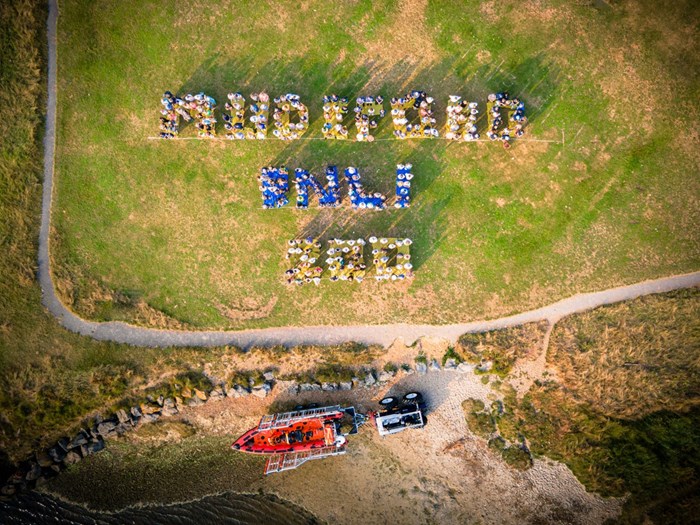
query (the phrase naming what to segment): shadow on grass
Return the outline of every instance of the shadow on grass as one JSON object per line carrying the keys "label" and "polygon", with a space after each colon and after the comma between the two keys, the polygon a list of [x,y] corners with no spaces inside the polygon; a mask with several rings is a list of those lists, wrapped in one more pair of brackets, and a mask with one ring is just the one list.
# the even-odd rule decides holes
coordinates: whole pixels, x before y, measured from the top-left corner
{"label": "shadow on grass", "polygon": [[[418,70],[408,61],[399,61],[389,69],[382,71],[380,81],[373,81],[376,64],[371,60],[356,66],[347,60],[339,64],[332,60],[309,60],[301,57],[283,62],[271,61],[258,68],[250,56],[222,61],[217,53],[203,61],[177,90],[179,94],[202,91],[214,97],[219,104],[218,111],[223,111],[226,94],[232,91],[239,91],[247,97],[253,92],[266,91],[273,97],[290,92],[297,93],[309,108],[311,119],[307,135],[319,136],[322,125],[322,95],[334,93],[349,99],[347,116],[344,123],[353,137],[355,98],[366,95],[383,95],[386,116],[380,120],[374,135],[385,138],[392,137],[389,99],[395,96],[400,96],[414,89],[424,90],[435,98],[434,108],[440,129],[444,126],[446,99],[451,94],[460,94],[466,99],[479,102],[483,112],[488,93],[505,91],[524,100],[531,125],[549,107],[558,88],[558,81],[561,74],[559,68],[545,60],[541,53],[524,60],[512,69],[503,69],[501,64],[491,63],[476,67],[456,57],[450,57]],[[220,118],[216,132],[223,133],[223,125]],[[370,83],[379,87],[368,91],[365,87]],[[485,117],[479,121],[479,128],[485,128]]]}
{"label": "shadow on grass", "polygon": [[[371,60],[356,66],[347,60],[339,64],[330,60],[309,60],[298,58],[281,62],[271,61],[257,67],[251,57],[222,61],[219,55],[214,55],[201,63],[180,88],[181,92],[205,91],[218,100],[221,111],[227,93],[235,90],[245,94],[265,90],[273,96],[288,92],[298,93],[309,108],[312,119],[305,138],[319,139],[291,141],[278,146],[266,165],[287,166],[292,173],[295,168],[302,167],[312,172],[323,182],[326,165],[337,165],[340,174],[342,207],[335,209],[319,209],[313,195],[310,210],[299,211],[299,236],[310,236],[322,239],[379,236],[409,237],[413,240],[412,263],[416,269],[430,259],[444,241],[449,219],[449,204],[454,196],[448,191],[428,191],[445,167],[445,150],[450,142],[430,139],[380,141],[370,145],[352,141],[328,141],[320,139],[322,124],[322,95],[332,93],[349,98],[348,114],[344,123],[353,136],[355,98],[364,95],[384,95],[386,114],[373,134],[379,138],[392,138],[389,98],[420,88],[434,97],[438,129],[444,125],[444,110],[448,95],[458,93],[468,100],[478,101],[483,109],[480,127],[486,126],[483,110],[487,93],[505,91],[526,100],[531,125],[546,110],[558,88],[557,80],[560,72],[539,54],[526,59],[508,71],[494,63],[476,67],[458,58],[447,58],[417,70],[407,62],[401,60],[375,80],[376,65]],[[358,167],[367,192],[381,191],[391,199],[394,195],[396,163],[413,163],[412,206],[407,209],[390,208],[382,212],[370,210],[352,210],[349,205],[343,171],[348,166]],[[295,195],[292,183],[289,208],[294,206]],[[370,83],[378,88],[369,91],[364,88]],[[218,132],[223,132],[220,121]]]}

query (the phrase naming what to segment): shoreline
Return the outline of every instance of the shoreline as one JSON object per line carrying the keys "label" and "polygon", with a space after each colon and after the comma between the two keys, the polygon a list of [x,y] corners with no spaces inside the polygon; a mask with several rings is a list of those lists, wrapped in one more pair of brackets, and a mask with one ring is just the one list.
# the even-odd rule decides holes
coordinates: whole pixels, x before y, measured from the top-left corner
{"label": "shoreline", "polygon": [[[277,523],[284,525],[291,523],[315,524],[323,522],[306,509],[275,494],[228,492],[207,495],[200,498],[184,501],[149,504],[136,504],[114,511],[93,509],[87,505],[72,501],[55,492],[39,490],[23,493],[19,500],[12,503],[0,503],[0,517],[10,519],[29,514],[36,520],[59,520],[63,523],[83,523],[86,517],[96,524],[123,523],[125,520],[132,523],[160,523],[167,525],[174,519],[183,524],[190,523],[200,523],[201,508],[215,509],[222,521],[231,519],[239,523],[256,523],[263,519],[270,523]],[[80,521],[72,521],[73,516],[79,517]]]}
{"label": "shoreline", "polygon": [[[235,416],[234,400],[198,407],[182,418],[197,429],[195,434],[181,441],[171,436],[154,445],[131,443],[107,447],[112,453],[90,457],[51,482],[49,492],[67,501],[76,502],[75,493],[84,496],[78,504],[92,510],[105,508],[104,494],[110,482],[112,492],[122,491],[113,503],[126,500],[140,502],[124,507],[112,507],[111,514],[127,508],[141,509],[177,505],[180,501],[195,502],[229,493],[271,495],[296,506],[327,522],[361,523],[370,512],[378,521],[398,519],[405,523],[420,523],[428,519],[444,522],[453,522],[456,516],[480,516],[484,523],[517,523],[520,516],[554,515],[561,508],[582,508],[572,523],[595,524],[619,515],[624,500],[618,498],[605,498],[587,491],[564,464],[547,459],[537,460],[532,468],[524,472],[513,470],[467,429],[461,406],[462,399],[476,398],[488,401],[493,392],[476,374],[442,370],[404,376],[380,388],[362,389],[353,402],[356,406],[371,403],[388,392],[395,394],[414,389],[429,393],[428,426],[382,439],[367,426],[352,438],[347,455],[304,464],[300,469],[262,477],[262,464],[239,462],[227,446],[232,436],[254,424],[272,400],[255,400],[257,410],[247,407],[248,416]],[[307,398],[325,402],[339,401],[342,392],[306,392]],[[137,489],[119,482],[124,472],[133,480],[139,480]],[[232,479],[248,486],[246,492],[231,488]],[[380,492],[384,496],[382,509],[374,505]],[[140,450],[144,458],[135,460],[133,450]],[[153,465],[167,464],[162,473]],[[275,396],[277,402],[286,396],[282,392]],[[191,450],[205,451],[199,455],[190,454]],[[180,498],[185,483],[187,496]],[[93,494],[102,501],[89,501]],[[169,485],[163,490],[160,481]],[[431,462],[423,460],[429,454]]]}

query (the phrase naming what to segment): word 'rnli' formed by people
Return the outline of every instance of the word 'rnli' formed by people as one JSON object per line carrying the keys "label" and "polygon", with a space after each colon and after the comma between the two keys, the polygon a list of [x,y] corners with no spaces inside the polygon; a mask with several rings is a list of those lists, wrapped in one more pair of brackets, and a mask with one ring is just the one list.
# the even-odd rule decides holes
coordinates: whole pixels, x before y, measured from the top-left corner
{"label": "word 'rnli' formed by people", "polygon": [[[341,206],[340,185],[337,166],[328,166],[325,171],[326,185],[322,185],[315,175],[300,167],[294,170],[294,184],[297,192],[296,207],[300,209],[308,209],[311,195],[317,196],[319,208],[333,208]],[[262,208],[267,209],[283,208],[289,204],[290,174],[286,166],[269,166],[262,168],[258,178],[262,199]],[[380,192],[368,192],[364,188],[359,170],[354,167],[348,167],[343,171],[348,187],[348,196],[352,209],[363,209],[384,210],[387,206],[387,197]],[[394,208],[409,208],[411,199],[411,182],[413,178],[412,167],[410,163],[396,165],[395,196],[392,202]]]}

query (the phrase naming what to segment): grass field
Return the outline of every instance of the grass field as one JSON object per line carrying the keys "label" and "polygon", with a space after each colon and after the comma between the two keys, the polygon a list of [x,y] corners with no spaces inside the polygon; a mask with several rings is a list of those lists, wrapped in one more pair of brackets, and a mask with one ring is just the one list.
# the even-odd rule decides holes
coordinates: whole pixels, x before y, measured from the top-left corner
{"label": "grass field", "polygon": [[[188,349],[144,349],[97,342],[65,332],[41,306],[39,288],[34,278],[36,267],[36,243],[40,202],[42,113],[45,102],[45,9],[42,2],[27,0],[0,4],[0,83],[4,88],[0,92],[0,110],[5,124],[0,129],[2,152],[0,159],[0,301],[0,472],[4,473],[6,454],[14,460],[20,460],[29,452],[57,437],[67,429],[78,424],[91,411],[102,410],[148,384],[156,384],[162,374],[171,375],[190,367],[201,370],[205,362],[224,362],[231,349],[196,350]],[[697,360],[692,359],[697,352],[697,290],[640,300],[628,305],[619,305],[563,320],[552,335],[553,364],[563,373],[562,381],[577,402],[594,405],[613,396],[626,396],[638,414],[666,409],[685,410],[691,400],[697,397]],[[635,134],[629,135],[627,145],[616,145],[610,136],[607,148],[629,156],[617,158],[611,155],[607,165],[619,176],[587,213],[571,210],[570,223],[565,221],[563,231],[572,233],[571,242],[588,240],[599,227],[606,226],[621,236],[636,232],[630,239],[623,239],[621,244],[609,247],[609,253],[617,253],[616,258],[591,274],[589,283],[616,278],[628,280],[620,268],[632,268],[635,277],[691,268],[696,255],[695,232],[691,227],[697,223],[696,217],[685,212],[698,194],[693,175],[697,173],[697,153],[690,148],[696,142],[668,137],[668,149],[648,150],[642,146],[649,137],[662,137],[672,126],[657,118],[650,136]],[[654,512],[659,522],[672,522],[661,513],[669,509],[692,509],[696,507],[682,505],[697,487],[697,452],[683,460],[693,459],[694,464],[668,473],[674,477],[658,495],[661,501],[650,498],[645,502],[646,492],[666,483],[667,478],[655,477],[640,478],[646,485],[633,487],[642,497],[630,500],[632,523],[639,522],[637,513],[646,511],[645,505],[655,506]],[[155,147],[151,158],[163,152],[162,146],[173,147],[172,157],[163,158],[164,162],[177,161],[189,153],[201,155],[195,162],[234,162],[236,149],[231,145],[220,146],[197,143],[185,146],[176,143],[149,145],[141,143],[142,134],[133,134],[118,139],[132,144],[138,153],[130,162],[141,163],[143,152]],[[694,55],[689,53],[682,64],[672,62],[683,47],[676,47],[671,55],[668,47],[656,48],[648,44],[654,51],[650,59],[648,50],[638,66],[651,78],[656,78],[661,60],[667,61],[665,68],[676,68],[685,74],[678,77],[677,89],[682,102],[697,96]],[[656,416],[652,413],[646,419],[624,424],[626,431],[621,435],[625,438],[647,440],[648,436],[657,436],[663,452],[667,438],[676,439],[677,432],[692,417],[686,413]],[[563,171],[567,165],[558,164],[564,154],[546,147],[544,151],[532,151],[527,143],[523,143],[508,153],[516,157],[518,169],[510,182],[513,199],[520,198],[532,187],[520,182],[519,173],[532,175],[536,170],[529,168],[524,155],[534,154],[538,163],[549,154]],[[591,128],[584,128],[578,140],[588,132],[588,152],[579,151],[579,155],[588,154],[588,178],[578,184],[595,186],[607,176],[603,165],[598,166],[594,160],[601,155],[600,146],[589,141],[595,136]],[[628,7],[616,5],[612,11],[598,12],[589,7],[577,6],[577,16],[597,20],[604,28],[631,19],[623,13]],[[501,149],[470,145],[464,151],[483,156],[473,162],[487,163],[486,155],[502,169],[506,165],[494,155],[503,153]],[[142,126],[144,136],[151,133],[152,112],[158,101],[149,99],[142,102],[143,121],[134,122],[133,126]],[[615,397],[609,406],[599,406],[606,414],[596,416],[596,421],[607,422],[609,418],[625,414],[626,404]],[[592,252],[603,243],[604,231],[600,231],[601,239],[590,249],[579,248],[582,255],[580,270],[603,257]],[[470,178],[470,184],[486,190],[493,180],[506,176],[496,169],[480,179]],[[610,381],[609,391],[596,390],[593,385],[581,384],[576,376],[589,373],[600,382]],[[182,451],[189,457],[187,446],[174,452],[174,462],[158,464],[162,473],[179,475],[177,454]],[[114,285],[87,273],[84,264],[75,282],[92,283],[106,287]],[[440,144],[391,144],[390,148],[427,148],[431,155],[439,153]],[[613,221],[625,211],[629,214],[643,212],[646,222],[637,223]],[[677,20],[685,11],[682,6],[658,8],[670,20]],[[263,145],[238,145],[251,155],[255,154],[254,146],[272,149],[282,147],[274,142]],[[225,449],[216,441],[212,454],[201,454],[205,465],[216,454],[225,454]],[[662,173],[647,166],[652,156],[670,169]],[[572,449],[579,453],[575,445],[582,433],[573,432],[570,438],[554,441],[561,444],[574,443]],[[343,145],[339,151],[346,151],[347,162],[361,163],[349,153],[360,145]],[[85,38],[83,43],[76,35],[75,45],[84,51],[88,43],[99,46],[99,40]],[[658,36],[644,23],[634,30],[646,34],[649,40]],[[248,188],[237,184],[234,188],[245,190],[245,198],[258,199],[254,187]],[[542,396],[543,401],[552,400],[556,402],[546,407],[556,413],[562,406],[555,397]],[[66,121],[77,117],[65,112],[64,108],[62,137],[64,141],[70,136],[65,133]],[[100,126],[89,128],[89,135],[109,132],[103,121]],[[191,174],[205,180],[208,169],[194,167]],[[62,17],[74,13],[77,7],[63,4]],[[678,35],[694,34],[687,24],[681,23]],[[680,118],[684,123],[695,110],[682,105],[685,109]],[[158,313],[146,309],[141,312],[145,323]],[[74,177],[97,176],[97,172],[73,171]],[[61,159],[59,163],[75,162],[78,151],[74,149],[74,154]],[[586,455],[576,467],[585,472],[590,455]],[[628,255],[636,250],[642,255],[639,260],[623,257],[625,250]],[[443,45],[456,47],[462,44],[442,37]],[[549,256],[555,260],[566,259],[569,255],[552,252]],[[642,184],[648,193],[640,193],[628,184]],[[145,461],[142,466],[145,472],[152,472],[153,462]],[[611,474],[619,478],[635,472],[622,470]],[[307,291],[295,291],[295,300],[303,300]],[[578,35],[583,39],[593,38],[594,28],[587,28],[588,35]],[[569,284],[583,283],[574,271]],[[655,236],[647,238],[643,233],[660,227]],[[578,96],[575,88],[569,84],[568,97]],[[104,465],[109,466],[111,459],[119,460],[116,454],[105,458]],[[624,468],[631,466],[629,462],[621,463],[626,457],[615,457]],[[64,78],[62,104],[66,102],[67,91]],[[64,224],[64,214],[59,211],[56,215],[59,223]],[[444,176],[442,180],[454,185],[459,181]],[[677,396],[671,388],[674,384],[683,389]],[[544,291],[540,289],[532,298],[535,303]],[[279,255],[275,249],[272,265],[277,265]],[[623,366],[630,360],[645,366]],[[75,86],[89,81],[75,77]],[[544,206],[533,202],[532,213]],[[76,104],[73,108],[85,115],[85,109]],[[618,268],[618,273],[605,274],[611,267]],[[211,160],[215,153],[220,154],[224,160]],[[452,245],[448,242],[440,244],[441,251]],[[64,49],[61,60],[64,68],[67,57]],[[502,250],[511,250],[507,242],[503,240]],[[92,209],[89,201],[84,201],[85,211]],[[310,307],[313,303],[308,299],[300,307]],[[209,79],[215,78],[215,70],[204,76]],[[445,148],[450,155],[459,146]],[[337,159],[334,148],[327,151],[334,154],[328,160]],[[628,164],[633,153],[638,156],[635,162]],[[95,151],[105,148],[105,142],[100,142]],[[494,54],[498,43],[489,41],[487,46],[494,46]],[[674,351],[671,357],[664,350],[672,347]],[[543,276],[535,275],[532,282],[537,283]],[[577,345],[581,345],[582,355],[576,355]],[[230,483],[229,478],[218,478],[219,482]],[[644,385],[637,392],[631,388],[635,385]],[[94,192],[96,187],[85,187],[84,191]],[[422,310],[413,310],[412,315],[422,315]],[[112,26],[103,24],[100,30],[105,31]],[[666,250],[654,251],[650,248],[660,246]],[[659,327],[659,331],[649,331],[646,327]],[[132,317],[133,311],[127,310],[123,315]],[[678,424],[673,427],[667,423],[674,419]],[[648,389],[653,384],[659,389],[655,392]],[[134,461],[126,463],[128,468],[134,468]],[[61,184],[71,181],[70,177],[64,177]],[[78,180],[73,180],[74,190],[79,186]],[[66,164],[59,166],[65,176]],[[394,161],[385,161],[387,170]],[[90,297],[91,288],[87,288],[85,297]],[[452,18],[445,18],[443,23],[452,23]],[[617,425],[608,425],[607,429],[615,430]],[[92,15],[88,9],[85,15],[88,20]],[[131,17],[132,23],[138,24],[137,17]],[[579,203],[585,200],[583,195],[578,195]],[[625,352],[625,347],[631,348],[629,357]],[[605,125],[611,127],[613,122],[608,119]],[[183,43],[192,41],[183,35]],[[113,126],[127,126],[114,121]],[[612,355],[602,350],[608,348],[612,350]],[[146,482],[149,476],[145,475],[140,480]],[[666,99],[654,98],[660,104]],[[311,212],[306,216],[321,217]],[[68,246],[76,246],[74,238]],[[674,495],[676,487],[685,483]],[[437,5],[430,4],[430,9],[437,9]],[[596,44],[596,49],[603,49],[603,45]],[[319,144],[318,148],[334,146]],[[88,254],[94,258],[99,251]],[[533,130],[538,121],[533,118]],[[425,213],[431,208],[425,203]],[[652,462],[651,469],[660,465]],[[288,216],[297,217],[292,210]],[[64,231],[61,238],[68,241]],[[255,207],[246,200],[243,204]],[[266,41],[266,47],[275,43]],[[229,465],[218,460],[216,464]],[[587,125],[594,126],[590,118]],[[111,139],[120,143],[115,135]],[[440,165],[446,161],[433,161]],[[268,49],[268,57],[274,52]],[[559,111],[554,107],[552,115]],[[498,208],[490,212],[500,213]],[[226,460],[235,461],[228,455]],[[170,191],[164,186],[162,192]],[[155,457],[157,463],[163,458]],[[210,474],[205,467],[202,472]],[[649,3],[646,10],[652,10]],[[412,286],[419,286],[419,280]],[[586,226],[585,217],[590,221]]]}
{"label": "grass field", "polygon": [[[234,328],[328,323],[445,322],[495,316],[548,303],[571,293],[697,269],[700,258],[698,107],[696,2],[454,2],[450,1],[348,2],[341,7],[321,1],[195,4],[146,1],[133,4],[68,0],[62,3],[59,21],[59,118],[52,268],[65,301],[80,314],[98,320],[120,319],[147,325]],[[525,100],[530,118],[528,138],[555,142],[518,142],[508,152],[495,143],[451,144],[443,140],[379,141],[372,144],[315,140],[250,142],[148,141],[156,133],[161,92],[206,91],[222,103],[228,91],[298,92],[311,111],[311,128],[305,137],[320,137],[322,95],[332,93],[353,97],[364,94],[398,95],[416,87],[435,96],[440,126],[448,94],[459,93],[484,105],[487,93],[505,89]],[[416,279],[404,285],[331,283],[291,289],[283,284],[285,241],[302,234],[319,234],[322,238],[379,235],[411,237]],[[262,210],[256,175],[262,165],[283,163],[320,172],[326,164],[358,166],[370,188],[392,193],[395,163],[405,161],[414,165],[413,207],[379,213],[351,211],[348,205],[336,210]],[[378,131],[380,139],[392,136],[387,118]],[[195,136],[191,125],[180,136]]]}

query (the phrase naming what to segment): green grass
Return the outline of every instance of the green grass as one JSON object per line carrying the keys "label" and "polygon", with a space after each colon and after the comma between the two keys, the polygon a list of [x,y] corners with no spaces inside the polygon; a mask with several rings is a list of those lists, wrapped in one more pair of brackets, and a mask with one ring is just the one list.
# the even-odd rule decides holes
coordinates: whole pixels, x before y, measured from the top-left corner
{"label": "green grass", "polygon": [[[231,436],[219,436],[203,439],[198,435],[182,437],[174,442],[150,444],[112,441],[104,452],[74,466],[51,483],[51,489],[72,501],[88,502],[93,509],[118,509],[130,506],[137,502],[148,503],[188,501],[216,492],[247,492],[251,484],[261,479],[264,462],[263,458],[250,455],[230,453]],[[153,430],[144,426],[137,434],[146,434],[145,439]],[[90,487],[110,486],[111,490],[94,490]],[[166,429],[174,424],[167,423],[162,426]],[[144,485],[143,480],[152,480]]]}
{"label": "green grass", "polygon": [[[697,269],[700,257],[696,139],[681,139],[677,133],[698,121],[696,76],[679,73],[694,70],[698,54],[689,51],[688,38],[673,38],[666,29],[671,23],[677,35],[694,32],[691,2],[620,3],[607,10],[556,0],[544,15],[528,4],[499,2],[494,15],[481,11],[477,3],[437,1],[410,7],[411,23],[423,46],[418,57],[404,51],[390,26],[402,12],[396,2],[334,6],[314,0],[303,8],[249,4],[232,11],[217,3],[202,13],[185,5],[166,6],[154,1],[140,2],[138,9],[113,1],[98,4],[73,0],[62,4],[59,22],[59,124],[53,268],[66,301],[80,314],[99,320],[120,319],[148,325],[236,328],[316,323],[446,322],[498,315],[538,306],[576,292]],[[496,144],[448,144],[444,141],[388,141],[365,144],[316,141],[225,143],[148,141],[157,129],[159,95],[164,91],[204,90],[222,102],[227,91],[299,92],[312,111],[310,136],[320,136],[322,95],[332,92],[352,97],[371,92],[394,96],[417,86],[433,93],[441,119],[447,95],[457,92],[484,103],[487,93],[504,88],[526,100],[531,118],[529,138],[557,140],[565,129],[566,145],[522,141],[506,152]],[[320,234],[322,238],[379,234],[411,237],[416,279],[409,285],[323,283],[320,287],[286,288],[282,280],[285,241],[301,234]],[[392,192],[394,164],[405,160],[414,164],[414,206],[380,213],[352,212],[347,206],[336,210],[262,210],[255,178],[261,165],[285,163],[318,171],[328,164],[359,166],[369,187]],[[386,118],[378,135],[389,138],[391,131]],[[283,13],[281,27],[274,21],[277,12]]]}

